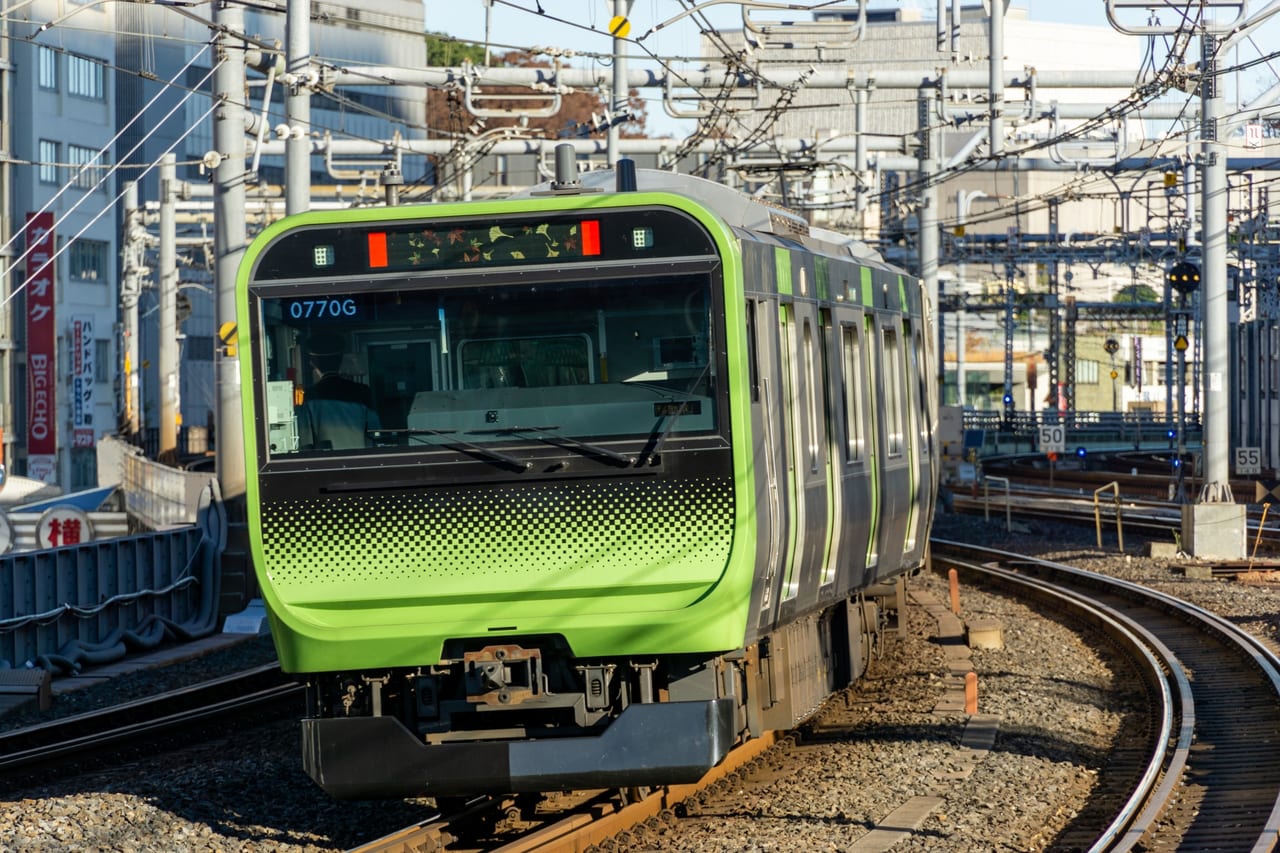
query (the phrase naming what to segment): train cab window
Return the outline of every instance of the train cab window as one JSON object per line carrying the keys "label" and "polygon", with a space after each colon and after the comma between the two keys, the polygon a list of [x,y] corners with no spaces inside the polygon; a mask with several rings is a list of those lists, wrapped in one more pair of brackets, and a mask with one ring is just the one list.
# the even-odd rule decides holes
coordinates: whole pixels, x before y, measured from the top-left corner
{"label": "train cab window", "polygon": [[890,457],[901,456],[904,452],[903,397],[904,391],[903,360],[898,332],[892,328],[883,328],[882,333],[882,356],[885,397],[883,405],[887,451]]}
{"label": "train cab window", "polygon": [[856,462],[862,458],[864,440],[861,417],[863,387],[861,365],[862,361],[861,340],[857,327],[845,324],[842,328],[842,379],[843,411],[845,431],[845,462]]}
{"label": "train cab window", "polygon": [[[571,280],[448,286],[440,278],[410,281],[398,289],[368,290],[363,282],[315,296],[263,297],[257,303],[263,355],[265,457],[304,453],[390,453],[408,450],[445,451],[458,446],[518,442],[531,426],[565,441],[628,440],[651,443],[660,437],[713,433],[720,423],[716,335],[709,272],[604,278],[583,275]],[[346,350],[338,372],[347,380],[367,386],[377,418],[369,420],[368,441],[326,447],[307,441],[300,416],[304,400],[315,395],[305,344],[322,331],[342,338]]]}

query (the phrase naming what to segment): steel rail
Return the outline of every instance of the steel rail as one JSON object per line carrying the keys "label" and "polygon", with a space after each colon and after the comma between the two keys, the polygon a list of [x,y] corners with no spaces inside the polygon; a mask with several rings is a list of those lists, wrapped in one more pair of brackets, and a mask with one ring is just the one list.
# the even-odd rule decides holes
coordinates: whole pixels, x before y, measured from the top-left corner
{"label": "steel rail", "polygon": [[[934,539],[934,559],[961,556],[968,560],[1003,563],[1009,568],[984,567],[988,575],[1032,577],[1058,586],[1070,585],[1086,598],[1115,598],[1125,604],[1126,619],[1136,621],[1142,607],[1148,622],[1169,616],[1183,625],[1179,630],[1165,624],[1157,642],[1171,649],[1176,657],[1169,673],[1183,676],[1190,690],[1175,748],[1165,760],[1162,783],[1112,846],[1097,846],[1097,850],[1129,850],[1141,841],[1145,850],[1171,849],[1169,840],[1152,838],[1152,831],[1168,820],[1174,795],[1193,785],[1203,790],[1205,796],[1181,830],[1183,836],[1217,837],[1228,830],[1246,836],[1240,841],[1255,853],[1274,849],[1280,836],[1280,769],[1249,761],[1258,745],[1249,738],[1258,736],[1272,743],[1280,734],[1280,658],[1258,639],[1208,610],[1145,586],[1079,569],[996,550]],[[1205,658],[1211,642],[1219,643],[1255,674],[1260,685],[1266,688],[1270,713],[1256,693],[1243,701],[1230,701],[1241,690],[1242,672],[1224,664],[1222,654],[1213,659]],[[1251,776],[1243,786],[1232,778],[1232,760],[1247,767]],[[1157,634],[1149,624],[1142,625],[1141,633]],[[1246,711],[1255,718],[1240,719]]]}
{"label": "steel rail", "polygon": [[138,749],[154,749],[158,743],[198,725],[211,725],[268,713],[300,698],[304,687],[285,678],[273,664],[177,690],[0,734],[0,789],[11,789],[30,777],[70,765],[87,764]]}

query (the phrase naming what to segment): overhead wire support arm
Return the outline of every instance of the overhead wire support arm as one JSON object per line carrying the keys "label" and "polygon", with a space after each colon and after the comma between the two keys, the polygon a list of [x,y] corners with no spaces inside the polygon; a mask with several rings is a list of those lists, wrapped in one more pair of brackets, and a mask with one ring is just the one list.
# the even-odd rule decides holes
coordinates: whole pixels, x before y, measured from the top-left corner
{"label": "overhead wire support arm", "polygon": [[[561,109],[562,93],[569,93],[558,82],[561,71],[561,57],[553,57],[552,82],[535,81],[529,84],[534,93],[483,93],[477,81],[480,75],[479,70],[468,61],[464,60],[461,77],[465,106],[472,115],[483,118],[494,117],[511,118],[515,117],[544,118],[556,115]],[[500,101],[515,102],[510,106],[495,107],[483,105]],[[533,102],[539,102],[541,106],[528,106]]]}
{"label": "overhead wire support arm", "polygon": [[[834,2],[804,3],[766,2],[762,0],[704,0],[657,24],[635,39],[639,43],[649,36],[687,17],[697,14],[709,7],[731,3],[742,7],[744,24],[749,29],[754,29],[749,21],[748,8],[779,11],[813,12],[823,8],[832,7]],[[803,25],[812,28],[823,24],[807,23]],[[865,14],[859,14],[863,21],[860,27],[865,25]],[[849,7],[838,7],[846,11]],[[769,26],[759,23],[755,26]],[[821,30],[826,33],[832,30]]]}
{"label": "overhead wire support arm", "polygon": [[[1233,31],[1248,18],[1248,0],[1198,0],[1189,4],[1180,0],[1106,0],[1105,8],[1108,20],[1114,29],[1128,35],[1169,35],[1184,29],[1193,21],[1185,20],[1189,9],[1198,9],[1203,13],[1198,25],[1206,31],[1218,34]],[[1171,24],[1156,23],[1140,24],[1125,23],[1117,18],[1116,11],[1126,9],[1150,11],[1168,10],[1173,12],[1177,23]],[[1219,9],[1236,10],[1236,16],[1229,23],[1209,22],[1206,12]]]}

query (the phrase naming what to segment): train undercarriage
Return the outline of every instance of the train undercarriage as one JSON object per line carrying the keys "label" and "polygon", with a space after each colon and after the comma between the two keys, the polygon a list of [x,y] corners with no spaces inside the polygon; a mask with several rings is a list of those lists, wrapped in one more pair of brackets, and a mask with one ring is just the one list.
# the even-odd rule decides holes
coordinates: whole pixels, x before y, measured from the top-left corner
{"label": "train undercarriage", "polygon": [[592,788],[626,788],[695,782],[739,741],[772,730],[789,729],[815,712],[829,695],[859,678],[880,646],[885,631],[904,619],[905,581],[904,577],[793,621],[745,648],[713,656],[691,654],[592,660],[575,659],[563,637],[550,636],[451,642],[438,666],[359,673],[325,673],[309,677],[307,717],[303,721],[304,766],[316,782],[337,799],[513,793]]}

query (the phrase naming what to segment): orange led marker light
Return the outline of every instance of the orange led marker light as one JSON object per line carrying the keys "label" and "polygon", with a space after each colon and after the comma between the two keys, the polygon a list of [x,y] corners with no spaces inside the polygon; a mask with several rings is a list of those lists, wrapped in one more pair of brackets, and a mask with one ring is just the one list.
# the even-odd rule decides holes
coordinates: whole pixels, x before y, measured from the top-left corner
{"label": "orange led marker light", "polygon": [[599,220],[583,220],[580,225],[582,240],[582,254],[585,256],[592,256],[599,255],[601,250],[600,245],[599,224]]}
{"label": "orange led marker light", "polygon": [[369,266],[373,268],[388,267],[387,243],[387,236],[385,232],[369,232],[368,239]]}

